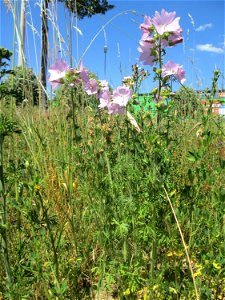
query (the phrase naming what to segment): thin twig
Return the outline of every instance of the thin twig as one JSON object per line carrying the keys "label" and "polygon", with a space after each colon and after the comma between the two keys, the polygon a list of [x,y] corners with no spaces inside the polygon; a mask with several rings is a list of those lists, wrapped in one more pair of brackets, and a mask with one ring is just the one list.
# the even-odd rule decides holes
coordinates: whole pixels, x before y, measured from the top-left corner
{"label": "thin twig", "polygon": [[187,246],[185,242],[183,234],[178,220],[174,209],[171,201],[168,195],[167,191],[163,185],[163,187],[164,191],[166,195],[166,197],[169,203],[175,219],[177,224],[178,229],[180,234],[183,245],[186,255],[189,265],[190,270],[192,277],[195,290],[196,298],[198,300],[200,300],[200,297],[197,289],[196,282],[194,276],[193,269],[191,263],[191,262],[188,251],[187,250]]}

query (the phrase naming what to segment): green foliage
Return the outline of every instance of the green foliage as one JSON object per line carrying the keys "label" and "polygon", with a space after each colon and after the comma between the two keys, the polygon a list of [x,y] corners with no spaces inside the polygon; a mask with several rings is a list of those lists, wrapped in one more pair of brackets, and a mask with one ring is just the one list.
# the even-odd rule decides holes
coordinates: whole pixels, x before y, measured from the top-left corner
{"label": "green foliage", "polygon": [[221,74],[220,70],[216,69],[213,73],[212,85],[211,92],[211,96],[214,97],[215,97],[215,96],[218,91],[218,83],[219,77],[220,77],[222,73]]}
{"label": "green foliage", "polygon": [[7,74],[12,74],[12,72],[13,71],[5,69],[10,65],[8,63],[3,60],[8,60],[9,62],[12,55],[12,51],[11,53],[8,49],[2,48],[0,48],[0,69],[1,67],[0,74],[0,79]]}
{"label": "green foliage", "polygon": [[0,99],[7,95],[10,95],[12,91],[10,90],[5,82],[2,82],[2,80],[5,75],[14,74],[14,71],[12,70],[7,70],[7,67],[10,65],[5,61],[10,61],[11,55],[12,57],[12,51],[11,53],[8,49],[2,48],[0,48]]}
{"label": "green foliage", "polygon": [[[53,100],[53,105],[55,106],[62,105],[67,107],[69,111],[68,112],[68,116],[71,117],[72,115],[72,100],[74,105],[77,109],[81,109],[87,106],[91,107],[97,110],[98,104],[99,106],[99,101],[96,95],[89,95],[85,92],[82,84],[76,86],[76,88],[73,88],[73,97],[71,97],[71,87],[65,84],[62,84],[55,92],[55,94]],[[89,72],[89,77],[98,80],[97,76],[93,73]]]}
{"label": "green foliage", "polygon": [[74,0],[61,0],[59,1],[65,3],[66,7],[73,13],[77,14],[78,18],[82,19],[85,17],[92,17],[93,15],[100,14],[104,14],[109,10],[115,7],[113,6],[115,5],[109,5],[107,0],[81,0],[76,1]]}
{"label": "green foliage", "polygon": [[8,88],[9,94],[11,93],[16,100],[16,104],[19,105],[25,102],[27,102],[33,105],[37,105],[39,101],[39,85],[38,80],[36,76],[33,72],[31,68],[25,68],[20,66],[16,66],[14,72],[14,78],[9,77],[4,81],[4,85]]}
{"label": "green foliage", "polygon": [[16,123],[9,120],[8,117],[2,114],[0,116],[0,136],[4,137],[7,136],[11,135],[13,133],[20,133],[21,131],[18,127]]}
{"label": "green foliage", "polygon": [[198,111],[203,112],[202,107],[201,101],[199,95],[192,88],[184,86],[182,86],[175,94],[174,98],[171,100],[173,100],[174,108],[176,111],[178,116],[181,117],[190,117],[197,113]]}
{"label": "green foliage", "polygon": [[150,113],[146,112],[135,116],[143,131],[138,134],[122,115],[112,119],[104,113],[97,114],[95,109],[88,106],[75,106],[75,112],[80,140],[73,140],[73,121],[67,118],[68,111],[61,101],[59,106],[51,107],[51,113],[47,118],[34,107],[29,107],[17,116],[24,133],[19,140],[14,140],[14,154],[10,150],[10,138],[5,142],[5,184],[8,201],[8,227],[10,247],[14,253],[10,256],[14,284],[9,291],[4,283],[5,274],[0,269],[0,288],[4,298],[25,298],[32,299],[35,295],[39,298],[51,299],[55,298],[72,299],[94,298],[107,299],[106,293],[115,299],[195,299],[194,289],[187,261],[176,224],[162,187],[165,186],[175,210],[188,247],[199,292],[204,299],[223,297],[224,273],[225,269],[223,240],[224,236],[224,168],[225,164],[224,131],[224,120],[213,116],[198,115],[193,118],[178,118],[174,109],[163,112],[158,125]]}

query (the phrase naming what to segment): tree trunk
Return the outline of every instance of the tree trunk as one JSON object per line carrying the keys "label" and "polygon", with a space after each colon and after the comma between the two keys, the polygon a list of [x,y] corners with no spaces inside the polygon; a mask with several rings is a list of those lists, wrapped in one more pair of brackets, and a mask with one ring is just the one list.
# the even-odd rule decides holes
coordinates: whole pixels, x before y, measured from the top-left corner
{"label": "tree trunk", "polygon": [[20,38],[19,43],[18,60],[18,65],[20,66],[24,66],[25,62],[25,51],[24,42],[25,30],[26,12],[26,1],[28,0],[21,0],[21,4],[20,19]]}
{"label": "tree trunk", "polygon": [[46,80],[47,64],[48,54],[48,22],[47,17],[48,1],[50,0],[43,0],[42,13],[41,12],[42,24],[42,40],[41,59],[41,73],[40,78],[42,86],[41,87],[41,101],[43,110],[47,110],[48,107],[46,89],[47,85]]}

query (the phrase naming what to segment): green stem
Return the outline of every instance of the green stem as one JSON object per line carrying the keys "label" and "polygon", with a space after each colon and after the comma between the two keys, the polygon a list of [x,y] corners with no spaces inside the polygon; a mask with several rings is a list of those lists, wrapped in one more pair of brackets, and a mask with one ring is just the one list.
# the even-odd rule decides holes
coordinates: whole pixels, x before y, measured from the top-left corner
{"label": "green stem", "polygon": [[[157,75],[159,76],[158,79],[158,91],[156,101],[158,103],[160,99],[162,84],[162,76],[161,72]],[[159,38],[159,44],[158,48],[159,54],[159,70],[162,70],[162,45],[161,38]],[[160,120],[159,118],[159,114],[157,111],[157,125],[158,125]]]}
{"label": "green stem", "polygon": [[185,242],[184,237],[184,236],[181,229],[180,224],[176,215],[176,213],[171,201],[167,192],[166,188],[163,186],[164,191],[167,199],[169,203],[171,209],[175,220],[181,237],[182,242],[187,259],[193,282],[196,296],[196,300],[200,300],[200,296],[198,292],[198,290],[196,284],[195,278],[192,266],[190,257],[187,248],[188,250],[188,248]]}
{"label": "green stem", "polygon": [[48,232],[49,232],[50,239],[53,251],[54,258],[54,262],[56,270],[56,277],[59,282],[59,265],[58,260],[57,247],[55,245],[55,241],[54,236],[52,231],[50,222],[48,216],[48,209],[45,208],[41,194],[38,194],[39,196],[40,201],[42,210],[43,212],[43,217],[46,223]]}
{"label": "green stem", "polygon": [[[159,69],[162,70],[162,52],[161,37],[159,40]],[[162,84],[162,76],[160,71],[159,76],[158,89],[158,93],[157,102],[159,102],[161,92]]]}
{"label": "green stem", "polygon": [[12,283],[12,281],[11,270],[9,260],[8,244],[7,235],[7,217],[6,200],[6,196],[4,180],[3,163],[3,149],[4,135],[0,135],[0,202],[1,206],[0,215],[1,222],[0,226],[1,239],[1,243],[3,251],[4,260],[4,264],[7,280],[9,287]]}
{"label": "green stem", "polygon": [[[75,108],[74,95],[74,91],[75,90],[71,89],[71,93],[72,109],[72,115],[73,131],[74,135],[73,137],[76,141],[76,131],[77,127],[75,113]],[[76,89],[75,91],[75,97],[76,95]]]}

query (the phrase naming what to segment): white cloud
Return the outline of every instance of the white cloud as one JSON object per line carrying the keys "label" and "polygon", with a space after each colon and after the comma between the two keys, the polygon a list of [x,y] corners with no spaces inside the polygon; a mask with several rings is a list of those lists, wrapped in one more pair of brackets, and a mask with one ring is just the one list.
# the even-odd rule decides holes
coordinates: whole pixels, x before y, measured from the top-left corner
{"label": "white cloud", "polygon": [[204,31],[208,28],[212,28],[212,24],[210,23],[208,24],[201,25],[197,28],[196,29],[197,32]]}
{"label": "white cloud", "polygon": [[214,46],[211,44],[199,44],[196,46],[197,50],[202,51],[210,52],[219,54],[223,54],[224,53],[224,49],[223,48],[219,48]]}

